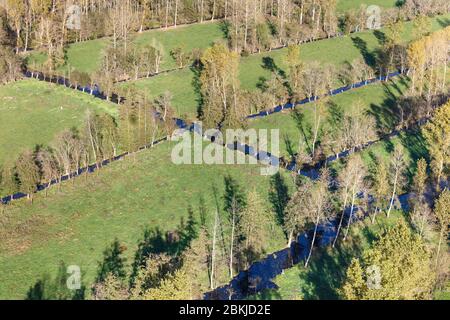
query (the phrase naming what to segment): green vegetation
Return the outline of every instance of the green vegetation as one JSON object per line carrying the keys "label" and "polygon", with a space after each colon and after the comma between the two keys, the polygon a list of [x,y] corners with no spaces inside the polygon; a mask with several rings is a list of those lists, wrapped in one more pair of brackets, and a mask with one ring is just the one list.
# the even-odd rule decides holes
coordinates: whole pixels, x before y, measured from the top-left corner
{"label": "green vegetation", "polygon": [[[346,92],[332,97],[327,105],[330,122],[332,122],[336,112],[353,112],[356,107],[360,112],[372,114],[377,120],[377,124],[378,128],[384,130],[392,128],[392,124],[396,118],[395,114],[392,114],[392,109],[395,104],[395,98],[398,98],[407,88],[408,79],[404,78],[398,79],[389,80],[389,83],[379,83]],[[312,136],[311,129],[314,123],[314,103],[310,103],[305,105],[297,107],[296,111],[287,111],[262,118],[251,120],[250,127],[257,129],[279,129],[281,142],[280,145],[280,155],[289,158],[300,150],[306,152],[308,147],[304,144],[305,138],[310,143]],[[301,141],[302,147],[298,148]],[[329,122],[325,127],[331,125]]]}
{"label": "green vegetation", "polygon": [[[133,42],[140,46],[147,44],[151,44],[155,41],[161,43],[164,49],[165,53],[162,65],[162,69],[171,69],[176,67],[175,61],[170,56],[170,51],[176,47],[183,46],[185,50],[190,51],[195,48],[204,49],[211,45],[213,42],[218,41],[224,38],[224,34],[219,22],[215,23],[208,23],[179,26],[168,30],[160,29],[152,30],[133,34]],[[57,72],[64,73],[71,68],[75,69],[81,72],[93,73],[99,69],[103,50],[112,42],[110,37],[85,41],[78,43],[71,44],[66,48],[67,63],[63,66],[58,68]],[[350,9],[357,9],[368,1],[360,0],[340,0],[338,3],[337,11],[344,12]],[[28,65],[33,68],[34,65],[42,65],[47,58],[45,52],[33,51],[28,57]],[[395,6],[396,1],[392,0],[373,0],[367,4],[372,4],[387,8]]]}
{"label": "green vegetation", "polygon": [[106,112],[115,115],[117,111],[114,105],[64,87],[35,80],[25,80],[0,87],[0,165],[7,159],[15,161],[19,153],[25,149],[41,144],[47,144],[61,131],[68,128],[75,127],[81,123],[87,109],[99,112]]}
{"label": "green vegetation", "polygon": [[436,292],[435,296],[435,300],[450,300],[450,282],[448,283],[447,283],[445,288],[441,291]]}
{"label": "green vegetation", "polygon": [[[31,26],[23,30],[23,8],[9,1],[4,25],[0,24],[0,51],[8,54],[0,55],[0,96],[0,186],[5,194],[21,190],[29,198],[0,204],[0,298],[71,299],[75,293],[66,288],[66,266],[80,266],[87,299],[155,299],[200,298],[208,289],[219,287],[269,253],[285,248],[300,232],[313,231],[305,266],[295,266],[273,280],[279,288],[256,294],[255,299],[427,298],[432,289],[417,294],[417,284],[435,288],[438,300],[448,298],[448,250],[447,241],[450,212],[450,192],[440,187],[448,178],[450,155],[450,104],[435,110],[448,92],[446,73],[448,29],[427,35],[448,26],[449,14],[428,20],[422,15],[413,22],[394,21],[384,30],[358,32],[359,7],[365,1],[339,1],[339,12],[356,9],[344,19],[342,30],[351,34],[337,38],[338,26],[334,0],[306,3],[310,9],[299,17],[299,2],[278,1],[275,14],[255,0],[235,2],[228,23],[212,22],[133,34],[133,30],[144,28],[158,23],[145,21],[154,13],[145,1],[132,8],[130,2],[120,2],[97,16],[113,20],[96,33],[80,31],[80,38],[115,34],[111,37],[73,44],[64,50],[75,34],[53,28],[58,22],[59,7],[51,14],[46,8],[32,17]],[[320,170],[315,180],[285,171],[272,177],[262,176],[260,165],[176,165],[171,157],[176,143],[171,140],[138,152],[140,147],[172,133],[176,116],[188,120],[202,119],[205,127],[271,129],[280,129],[281,148],[279,156],[297,161],[298,168],[319,163],[327,157],[349,149],[357,152]],[[55,71],[62,74],[71,71],[72,83],[97,82],[108,99],[118,93],[119,106],[61,86],[32,80],[14,82],[21,73],[19,54],[29,44],[39,49],[28,56],[29,67],[52,73],[67,55],[67,63]],[[409,68],[409,75],[357,89],[264,118],[245,121],[246,115],[292,99],[324,94],[331,88],[397,69]],[[364,280],[363,267],[379,263],[389,278],[383,295],[371,295]],[[341,217],[333,248],[315,247],[321,237],[317,227],[326,220]],[[45,192],[36,192],[38,186],[91,163],[97,163],[97,171],[49,187]],[[321,35],[331,38],[272,51],[264,51],[288,43],[296,43]],[[115,82],[177,67],[183,68],[143,80]],[[127,150],[131,154],[100,169],[101,162]],[[350,218],[365,212],[373,219],[344,222],[348,208]],[[391,133],[400,132],[396,137],[386,138],[360,151],[358,147]],[[414,8],[403,8],[391,16],[413,17]],[[375,0],[371,3],[388,8],[399,4],[391,0]],[[432,115],[428,124],[419,129],[413,125],[425,115]],[[36,27],[42,17],[42,39],[36,39]],[[437,11],[442,4],[431,4],[423,14]],[[383,232],[400,221],[403,227],[388,233]],[[167,1],[166,24],[171,24],[169,6],[174,4]],[[281,13],[290,8],[294,13],[288,17]],[[87,19],[92,24],[96,17],[92,11]],[[190,14],[182,4],[183,19]],[[316,4],[322,13],[316,17]],[[195,60],[191,68],[182,67]],[[7,40],[6,33],[17,36]],[[254,20],[247,17],[253,10]],[[163,10],[157,19],[163,21]]]}
{"label": "green vegetation", "polygon": [[310,266],[306,269],[301,264],[285,271],[284,274],[280,275],[274,279],[274,283],[279,287],[275,290],[267,290],[257,295],[251,297],[248,299],[263,300],[269,300],[273,299],[277,300],[340,299],[339,291],[345,278],[345,274],[348,266],[350,265],[351,259],[359,255],[372,244],[375,239],[388,227],[392,227],[401,220],[406,220],[402,213],[397,211],[388,219],[380,216],[375,225],[371,223],[369,218],[352,226],[349,238],[344,242],[339,243],[336,248],[327,247],[317,250],[311,261]]}
{"label": "green vegetation", "polygon": [[[322,64],[328,63],[333,65],[337,68],[341,68],[357,58],[364,58],[369,65],[375,65],[375,52],[382,47],[382,33],[378,31],[367,31],[340,38],[327,39],[301,45],[301,60],[306,64],[312,61],[317,61]],[[146,79],[128,82],[122,86],[134,85],[154,97],[158,96],[168,90],[174,95],[173,105],[178,111],[179,116],[186,115],[192,119],[196,117],[197,113],[199,94],[194,85],[196,81],[196,73],[187,69],[169,73]],[[241,87],[251,91],[255,90],[262,79],[270,79],[272,71],[286,70],[285,57],[288,49],[282,49],[241,58],[240,65],[240,77]],[[412,22],[406,22],[404,32],[401,38],[405,43],[412,39]],[[444,27],[443,21],[450,15],[433,18],[433,30],[438,30]],[[341,81],[336,81],[336,87],[342,85]]]}
{"label": "green vegetation", "polygon": [[[268,199],[269,179],[260,175],[259,166],[193,166],[172,164],[170,156],[173,143],[165,143],[152,149],[137,154],[135,159],[131,157],[104,168],[97,174],[90,175],[86,180],[81,177],[63,184],[60,192],[54,187],[46,199],[42,193],[36,195],[33,206],[24,200],[12,204],[0,218],[2,222],[0,256],[0,298],[24,298],[27,289],[46,273],[56,275],[60,260],[69,265],[79,265],[83,273],[83,282],[88,285],[94,280],[102,252],[116,236],[126,247],[125,256],[131,261],[132,255],[146,228],[158,228],[163,233],[174,230],[188,215],[189,206],[193,207],[197,219],[200,198],[205,200],[208,227],[212,227],[211,223],[216,209],[216,199],[222,209],[223,177],[229,174],[243,186],[256,186],[262,199]],[[280,227],[274,226],[267,248],[268,252],[274,251],[286,244]],[[270,204],[264,200],[264,207],[269,208]]]}
{"label": "green vegetation", "polygon": [[377,5],[383,8],[391,8],[396,6],[398,2],[398,0],[338,0],[337,9],[340,12],[344,12],[351,9],[359,9],[361,5],[367,5],[365,6],[373,5]]}
{"label": "green vegetation", "polygon": [[[221,39],[224,37],[219,23],[206,23],[204,24],[196,24],[178,27],[174,29],[163,30],[163,29],[152,30],[134,34],[133,38],[133,42],[139,47],[155,42],[161,44],[164,50],[164,54],[161,66],[162,71],[175,68],[176,64],[174,60],[170,55],[171,50],[182,45],[185,51],[190,51],[197,48],[202,49],[209,47],[212,43]],[[103,50],[109,46],[113,41],[109,38],[105,38],[94,40],[86,41],[69,45],[67,49],[67,63],[56,71],[60,73],[67,73],[70,67],[81,72],[93,73],[100,68]],[[37,51],[33,51],[28,58],[28,65],[33,69],[33,64],[40,65],[46,61],[46,55]]]}

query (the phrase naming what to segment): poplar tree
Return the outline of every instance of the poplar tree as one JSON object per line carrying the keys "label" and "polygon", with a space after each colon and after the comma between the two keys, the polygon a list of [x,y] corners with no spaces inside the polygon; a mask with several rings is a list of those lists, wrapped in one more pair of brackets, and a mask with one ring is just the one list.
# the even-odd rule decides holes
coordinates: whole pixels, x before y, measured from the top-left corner
{"label": "poplar tree", "polygon": [[233,120],[240,120],[242,113],[238,104],[239,100],[239,87],[238,74],[239,56],[234,52],[229,51],[225,45],[221,44],[215,44],[214,46],[206,50],[201,59],[203,67],[200,77],[202,98],[201,118],[207,128],[217,128],[228,122],[228,126],[231,127],[235,124]]}
{"label": "poplar tree", "polygon": [[211,257],[210,253],[211,249],[209,243],[209,236],[207,230],[203,227],[202,227],[197,238],[193,240],[190,246],[183,255],[183,264],[189,272],[190,282],[191,286],[190,291],[193,298],[198,299],[202,299],[202,294],[206,292],[209,288],[206,276],[208,274]]}
{"label": "poplar tree", "polygon": [[287,236],[288,240],[287,247],[290,247],[292,243],[296,238],[298,234],[302,231],[306,225],[308,221],[309,208],[307,200],[309,196],[309,191],[312,187],[312,181],[307,180],[302,182],[290,199],[286,206],[285,213],[283,221],[283,228]]}
{"label": "poplar tree", "polygon": [[269,216],[264,206],[264,204],[260,196],[256,190],[252,190],[248,195],[247,200],[247,206],[242,212],[239,225],[240,233],[244,239],[242,241],[240,250],[244,259],[244,263],[247,269],[254,261],[259,259],[264,252],[266,247],[266,243],[268,239],[268,224]]}
{"label": "poplar tree", "polygon": [[436,256],[436,267],[439,261],[441,248],[443,240],[447,237],[449,232],[450,218],[450,191],[446,189],[442,192],[437,201],[435,208],[435,214],[438,222],[439,230],[439,241]]}
{"label": "poplar tree", "polygon": [[308,267],[309,262],[311,258],[317,235],[318,228],[320,224],[326,222],[330,217],[331,213],[329,187],[330,182],[329,180],[330,178],[328,169],[322,169],[319,180],[313,184],[311,189],[309,190],[309,194],[307,198],[308,207],[308,213],[307,220],[310,224],[314,225],[314,230],[312,239],[310,245],[309,253],[306,259],[305,263],[305,267]]}
{"label": "poplar tree", "polygon": [[291,91],[291,97],[294,102],[301,100],[304,94],[302,88],[303,84],[302,80],[303,74],[303,65],[300,58],[300,46],[296,45],[290,45],[288,49],[285,60],[287,65],[289,69],[289,83]]}
{"label": "poplar tree", "polygon": [[397,144],[391,157],[390,170],[390,182],[392,190],[392,195],[391,195],[389,207],[386,214],[389,219],[390,214],[394,204],[395,199],[399,191],[402,187],[405,179],[404,175],[406,167],[404,156],[404,148],[399,144]]}
{"label": "poplar tree", "polygon": [[366,170],[359,155],[350,157],[344,169],[340,173],[338,177],[340,199],[342,204],[341,211],[341,215],[333,245],[334,248],[340,234],[346,211],[350,207],[349,217],[344,239],[345,240],[348,234],[348,231],[352,222],[355,208],[360,193],[364,191],[364,179],[366,175]]}
{"label": "poplar tree", "polygon": [[422,38],[422,37],[427,35],[431,32],[432,26],[431,20],[425,15],[419,15],[414,19],[413,24],[413,35],[418,39]]}
{"label": "poplar tree", "polygon": [[431,159],[430,165],[438,191],[440,187],[440,183],[446,169],[450,168],[450,103],[448,103],[438,109],[437,109],[431,120],[422,128],[422,133],[425,138]]}
{"label": "poplar tree", "polygon": [[430,255],[425,244],[419,236],[411,232],[405,222],[401,221],[396,225],[387,229],[371,248],[364,250],[362,258],[353,260],[347,271],[345,280],[341,290],[342,295],[345,299],[360,300],[414,300],[431,299],[435,276],[430,263]]}
{"label": "poplar tree", "polygon": [[417,166],[416,173],[414,176],[413,182],[411,190],[413,192],[413,196],[410,201],[412,209],[412,221],[419,231],[419,233],[422,237],[424,235],[425,227],[426,223],[430,221],[430,209],[425,198],[425,192],[426,190],[428,177],[427,170],[428,165],[425,159],[422,158],[417,161]]}
{"label": "poplar tree", "polygon": [[374,172],[372,178],[373,183],[372,186],[372,191],[374,192],[375,200],[375,207],[374,212],[372,218],[372,223],[375,223],[377,214],[383,211],[383,208],[385,208],[388,201],[390,187],[389,184],[389,174],[388,169],[385,162],[382,158],[379,158]]}
{"label": "poplar tree", "polygon": [[39,168],[36,163],[33,152],[28,150],[21,154],[16,162],[16,166],[17,174],[20,184],[20,190],[27,194],[28,199],[32,201],[34,193],[40,180],[39,172]]}
{"label": "poplar tree", "polygon": [[154,288],[150,288],[144,295],[144,300],[191,300],[193,299],[190,288],[191,288],[191,279],[189,275],[189,271],[185,268],[181,268],[171,275],[162,280],[159,286]]}
{"label": "poplar tree", "polygon": [[234,259],[239,253],[238,251],[240,244],[241,237],[239,228],[241,220],[242,212],[246,208],[247,204],[247,200],[243,191],[241,187],[236,180],[230,176],[226,176],[224,180],[225,184],[224,203],[224,210],[228,215],[229,224],[230,228],[230,233],[229,237],[230,241],[229,252],[229,270],[230,280],[234,275]]}

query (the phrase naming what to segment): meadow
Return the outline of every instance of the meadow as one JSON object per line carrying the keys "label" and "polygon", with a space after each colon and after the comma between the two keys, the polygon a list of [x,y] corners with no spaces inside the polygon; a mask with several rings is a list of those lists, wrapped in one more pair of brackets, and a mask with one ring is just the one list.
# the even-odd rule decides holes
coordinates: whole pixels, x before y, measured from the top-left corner
{"label": "meadow", "polygon": [[15,161],[19,153],[27,149],[33,148],[37,145],[49,143],[57,134],[65,129],[76,127],[81,123],[87,109],[97,112],[106,112],[116,116],[118,106],[64,87],[35,80],[23,80],[0,87],[0,165],[5,161],[11,160]]}
{"label": "meadow", "polygon": [[[194,49],[204,49],[210,46],[216,41],[223,39],[224,35],[219,22],[209,23],[197,24],[176,27],[167,30],[161,29],[151,30],[132,34],[132,42],[139,47],[149,44],[157,43],[163,50],[163,57],[161,65],[161,70],[167,70],[176,68],[177,66],[174,59],[170,55],[171,50],[181,45],[187,51]],[[101,38],[72,44],[67,47],[67,63],[56,70],[59,74],[65,74],[72,69],[92,74],[100,69],[103,52],[112,42],[111,38]],[[39,65],[46,61],[46,55],[38,51],[33,51],[27,58],[27,63],[32,70],[34,65],[39,71]]]}
{"label": "meadow", "polygon": [[[338,70],[357,58],[362,58],[370,65],[375,66],[375,52],[383,47],[383,30],[366,31],[348,36],[317,41],[300,45],[301,49],[301,60],[306,64],[316,61],[322,64],[332,64]],[[167,91],[171,92],[173,96],[173,105],[179,116],[192,120],[196,118],[199,105],[200,97],[195,85],[197,81],[195,70],[184,69],[156,76],[151,78],[128,82],[120,85],[125,87],[133,86],[155,97]],[[258,84],[265,79],[270,79],[273,71],[287,74],[285,58],[288,49],[281,49],[240,58],[240,78],[241,88],[252,91],[257,90]],[[444,28],[450,15],[446,15],[432,19],[433,30],[438,30]],[[405,43],[413,39],[412,28],[412,22],[406,22],[402,39]],[[336,79],[336,87],[342,86],[342,82]],[[271,108],[275,106],[267,106]]]}
{"label": "meadow", "polygon": [[[161,68],[164,70],[172,69],[176,67],[176,63],[170,55],[170,51],[176,47],[182,46],[189,51],[195,48],[200,49],[204,49],[210,46],[214,42],[224,39],[224,33],[219,22],[207,22],[202,24],[198,23],[190,25],[181,25],[176,28],[164,29],[156,29],[132,34],[132,41],[139,46],[156,42],[162,45],[164,53],[164,57]],[[67,49],[67,64],[61,67],[56,71],[61,74],[66,74],[68,70],[73,69],[91,74],[99,69],[101,63],[102,53],[105,48],[112,43],[111,38],[105,38],[85,41],[69,45]],[[369,2],[365,0],[338,0],[338,12],[344,12],[351,9],[357,9],[363,4]],[[30,67],[42,65],[46,59],[46,55],[38,51],[33,51],[28,57],[28,64]],[[387,8],[395,6],[396,0],[372,0],[367,4],[372,4]]]}
{"label": "meadow", "polygon": [[[222,212],[223,180],[228,175],[233,177],[248,191],[255,187],[263,199],[269,199],[270,179],[260,175],[259,166],[242,165],[238,166],[176,165],[171,162],[171,151],[175,143],[167,142],[102,168],[97,174],[77,178],[52,188],[46,198],[43,193],[36,194],[33,205],[23,200],[12,203],[0,217],[0,298],[24,298],[28,289],[47,274],[54,276],[60,262],[81,267],[84,284],[91,284],[95,277],[103,251],[116,237],[123,244],[128,268],[132,262],[134,252],[146,229],[159,230],[162,234],[177,229],[188,217],[188,212],[191,207],[198,218],[201,199],[205,201],[208,227],[216,208]],[[15,158],[23,150],[39,144],[48,144],[56,134],[64,129],[79,125],[86,109],[117,115],[117,106],[67,88],[33,80],[24,80],[0,88],[0,163]],[[382,226],[403,217],[397,212],[394,219],[353,231],[351,245],[346,245],[336,253],[325,250],[318,251],[309,270],[296,266],[274,281],[281,289],[262,294],[259,298],[332,298],[337,296],[331,278],[340,262],[351,257],[368,244],[371,238]],[[308,43],[301,46],[301,58],[306,63],[316,60],[322,63],[330,63],[339,68],[361,56],[373,64],[374,52],[382,46],[382,32],[363,32],[344,37]],[[407,79],[400,78],[385,83],[381,83],[354,90],[330,99],[334,104],[344,109],[351,108],[360,100],[363,109],[376,117],[379,129],[391,128],[393,117],[391,109],[396,98],[404,92],[408,83]],[[195,121],[199,97],[194,88],[195,76],[191,69],[185,69],[122,85],[134,85],[154,96],[170,90],[174,96],[173,104],[179,117]],[[171,48],[184,43],[188,49],[209,47],[215,40],[223,38],[219,23],[206,23],[166,30],[154,30],[139,34],[134,41],[140,45],[156,40],[164,44],[166,53],[163,68],[167,70],[176,66],[168,54]],[[270,78],[274,65],[276,70],[286,70],[284,59],[287,50],[283,49],[241,58],[240,80],[242,88],[255,91],[261,78]],[[403,134],[395,139],[379,142],[361,153],[367,166],[373,166],[377,161],[374,155],[387,159],[395,144],[402,143],[407,149],[407,162],[427,155],[421,135]],[[99,67],[101,52],[108,44],[108,38],[71,45],[68,50],[69,64],[59,71],[64,72],[69,67],[91,73]],[[251,128],[280,129],[283,141],[281,155],[289,155],[289,140],[295,147],[300,136],[296,121],[289,112],[250,121]],[[280,226],[273,224],[268,253],[282,248],[286,242]],[[312,123],[311,103],[300,109],[307,123]],[[434,30],[444,27],[450,15],[433,19]],[[361,1],[342,1],[338,2],[341,10],[359,6]],[[412,40],[411,23],[407,23],[403,41]],[[392,6],[393,0],[373,0],[374,5]],[[33,52],[31,60],[45,59],[43,55]],[[287,172],[283,172],[286,181],[292,189],[292,180]],[[336,161],[331,167],[338,172],[343,164]],[[269,201],[265,200],[266,210],[273,211]],[[359,241],[364,244],[352,246]]]}
{"label": "meadow", "polygon": [[[7,158],[13,158],[25,148],[31,148],[38,144],[48,143],[58,131],[77,125],[82,117],[87,104],[96,109],[103,109],[113,113],[115,109],[113,105],[65,88],[30,80],[26,80],[0,88],[0,110],[6,110],[0,120],[1,124],[9,123],[0,127],[2,138],[0,142],[0,163]],[[333,63],[339,68],[356,58],[363,56],[371,62],[375,50],[380,47],[380,34],[373,32],[365,32],[348,37],[329,39],[301,45],[301,59],[306,62],[316,60],[322,63]],[[173,105],[178,116],[188,120],[196,120],[199,96],[194,88],[195,78],[194,73],[189,69],[184,69],[143,80],[121,84],[125,86],[135,85],[138,89],[148,91],[153,97],[170,90],[173,95]],[[268,69],[268,64],[280,70],[286,70],[284,59],[287,50],[283,49],[265,53],[253,55],[241,59],[240,79],[242,87],[249,90],[255,90],[260,79],[270,77],[272,71]],[[386,95],[382,89],[369,87],[357,90],[364,98],[369,96],[375,100],[383,100]],[[273,119],[266,119],[271,124],[279,125],[278,120],[282,122],[281,129],[294,133],[292,121],[286,120],[278,115],[273,115]],[[181,33],[180,40],[187,36],[186,30],[198,25],[193,25],[167,31]],[[434,19],[434,30],[445,25],[445,16]],[[410,27],[408,22],[404,37],[405,42],[411,38]],[[83,54],[75,53],[82,64],[93,59],[82,59]],[[343,105],[348,105],[344,98],[339,97],[337,102]],[[158,34],[164,31],[154,30],[144,33],[147,36],[153,33]],[[172,43],[176,42],[175,37],[161,37]],[[204,24],[201,28],[213,28],[214,24]],[[298,142],[297,138],[292,134],[291,141]],[[256,124],[257,128],[263,126],[265,120],[261,120],[262,125]],[[39,134],[35,134],[38,124],[40,129]],[[84,53],[93,53],[92,48]],[[342,84],[337,80],[336,86]],[[352,96],[353,92],[345,94]],[[79,47],[84,47],[80,42]]]}
{"label": "meadow", "polygon": [[[63,184],[60,191],[56,185],[51,189],[47,198],[41,193],[37,194],[32,205],[24,199],[11,204],[0,218],[0,284],[0,298],[24,298],[26,292],[35,282],[46,274],[53,275],[57,272],[60,260],[69,265],[80,265],[83,275],[83,283],[90,285],[95,278],[97,270],[97,263],[101,260],[103,251],[116,237],[127,248],[125,254],[131,264],[134,251],[147,228],[160,230],[162,234],[175,229],[188,218],[188,208],[192,208],[198,222],[200,199],[204,199],[206,211],[206,225],[212,228],[212,218],[216,209],[220,210],[224,226],[227,218],[223,212],[224,177],[229,175],[239,182],[246,193],[255,187],[263,199],[268,199],[270,179],[260,175],[260,165],[176,165],[171,162],[171,151],[174,144],[168,142],[103,168],[99,173],[90,175],[87,179],[80,177]],[[275,251],[286,243],[281,227],[274,224],[272,228],[272,235],[267,246],[268,252]],[[291,184],[291,180],[284,172],[286,184]],[[268,200],[264,200],[269,211],[272,207]]]}
{"label": "meadow", "polygon": [[353,9],[357,9],[362,5],[368,6],[372,5],[376,5],[381,7],[384,8],[392,8],[396,6],[399,1],[400,0],[338,0],[337,4],[337,8],[338,12],[344,12]]}

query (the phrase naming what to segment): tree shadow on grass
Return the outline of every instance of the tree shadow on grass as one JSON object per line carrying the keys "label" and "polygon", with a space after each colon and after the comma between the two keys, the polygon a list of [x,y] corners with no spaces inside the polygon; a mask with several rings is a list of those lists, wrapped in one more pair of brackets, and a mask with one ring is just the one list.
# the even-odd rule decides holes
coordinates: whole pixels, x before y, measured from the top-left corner
{"label": "tree shadow on grass", "polygon": [[295,150],[293,143],[288,134],[283,134],[283,140],[286,146],[286,150],[289,155],[291,158],[291,159],[295,158],[296,151]]}
{"label": "tree shadow on grass", "polygon": [[450,19],[446,18],[438,18],[437,21],[439,25],[443,28],[445,28],[450,25]]}
{"label": "tree shadow on grass", "polygon": [[66,271],[68,270],[64,262],[61,262],[59,266],[57,274],[53,280],[48,274],[43,275],[40,279],[37,280],[33,286],[29,288],[25,298],[27,300],[85,300],[85,293],[86,289],[84,285],[80,284],[80,289],[72,290],[68,288],[68,282],[70,274]]}
{"label": "tree shadow on grass", "polygon": [[399,137],[401,143],[406,150],[409,154],[411,162],[408,166],[407,164],[407,169],[406,176],[410,184],[413,180],[415,172],[415,164],[420,158],[424,158],[429,164],[430,158],[428,151],[427,143],[421,133],[420,129],[406,133],[402,134]]}
{"label": "tree shadow on grass", "polygon": [[312,147],[309,142],[308,135],[310,136],[312,135],[312,131],[310,126],[308,122],[304,120],[304,114],[295,108],[291,113],[292,118],[294,121],[296,126],[300,133],[303,138],[309,153],[311,154],[312,152]]}
{"label": "tree shadow on grass", "polygon": [[386,35],[385,33],[379,30],[374,30],[373,33],[375,37],[376,37],[378,41],[381,46],[384,46],[387,40]]}
{"label": "tree shadow on grass", "polygon": [[369,108],[368,113],[374,117],[376,121],[377,130],[380,135],[385,135],[390,133],[395,130],[401,119],[400,109],[397,102],[398,96],[391,91],[388,85],[384,85],[385,98],[382,103],[378,104],[371,104]]}
{"label": "tree shadow on grass", "polygon": [[332,128],[336,129],[340,129],[341,126],[344,119],[344,111],[342,105],[337,104],[333,101],[329,101],[328,106],[328,111],[329,115],[328,122]]}
{"label": "tree shadow on grass", "polygon": [[267,70],[271,71],[271,72],[276,74],[281,77],[281,78],[286,79],[286,72],[280,68],[278,66],[275,62],[273,58],[267,56],[262,58],[262,63],[263,61],[262,67]]}
{"label": "tree shadow on grass", "polygon": [[220,29],[223,33],[223,37],[224,39],[228,39],[230,38],[231,28],[232,26],[230,22],[225,20],[219,24],[220,28]]}
{"label": "tree shadow on grass", "polygon": [[328,247],[317,250],[313,259],[307,270],[302,267],[302,271],[299,276],[301,283],[304,283],[304,287],[301,288],[302,294],[305,300],[315,300],[320,299],[335,300],[340,298],[339,291],[345,279],[347,269],[354,257],[360,257],[362,249],[360,245],[361,241],[360,237],[350,237],[344,244],[340,244],[334,248]]}
{"label": "tree shadow on grass", "polygon": [[352,37],[351,39],[354,45],[360,52],[364,60],[367,65],[373,68],[375,68],[376,64],[376,58],[374,53],[369,52],[367,45],[367,42],[357,35],[356,37]]}
{"label": "tree shadow on grass", "polygon": [[96,282],[97,283],[103,282],[107,277],[110,274],[114,275],[117,279],[125,280],[126,276],[125,266],[126,260],[122,255],[126,251],[126,247],[120,243],[118,239],[116,238],[111,245],[104,250],[103,255],[103,259],[99,263],[98,271],[97,275]]}
{"label": "tree shadow on grass", "polygon": [[193,65],[189,68],[193,74],[192,85],[194,92],[196,96],[197,108],[197,117],[198,119],[202,119],[204,112],[203,108],[204,106],[204,99],[202,93],[200,76],[203,69],[203,66],[200,61],[198,65]]}
{"label": "tree shadow on grass", "polygon": [[152,228],[145,228],[142,239],[139,243],[135,254],[130,277],[130,282],[132,285],[140,269],[144,266],[149,256],[153,255],[166,254],[173,257],[177,256],[189,247],[191,241],[197,237],[197,223],[192,208],[189,208],[187,222],[182,218],[179,225],[176,230],[164,233],[158,227]]}
{"label": "tree shadow on grass", "polygon": [[289,189],[285,181],[283,176],[278,172],[272,177],[271,177],[270,181],[269,200],[276,214],[276,221],[278,225],[282,226],[284,223],[284,212],[290,198],[289,195]]}

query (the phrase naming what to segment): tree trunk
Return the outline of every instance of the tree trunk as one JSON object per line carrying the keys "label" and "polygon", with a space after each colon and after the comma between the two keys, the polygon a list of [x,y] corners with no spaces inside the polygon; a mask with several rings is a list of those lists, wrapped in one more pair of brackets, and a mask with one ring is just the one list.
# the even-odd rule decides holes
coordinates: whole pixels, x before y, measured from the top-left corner
{"label": "tree trunk", "polygon": [[349,231],[352,221],[354,209],[354,206],[356,197],[356,193],[354,190],[353,193],[351,209],[349,216],[349,219],[346,230],[344,237],[344,242],[347,239]]}
{"label": "tree trunk", "polygon": [[441,248],[443,236],[444,233],[443,230],[441,230],[439,240],[438,247],[436,255],[436,269],[438,266],[439,260],[439,256]]}
{"label": "tree trunk", "polygon": [[213,4],[212,13],[211,21],[214,21],[215,17],[216,9],[216,0],[213,0]]}
{"label": "tree trunk", "polygon": [[319,218],[318,216],[315,224],[315,228],[313,237],[310,249],[307,259],[305,263],[305,268],[307,268],[311,257],[312,255],[313,248],[314,246],[315,240],[317,233],[318,225],[320,220],[320,216]]}
{"label": "tree trunk", "polygon": [[233,262],[234,246],[234,242],[235,224],[235,209],[233,209],[232,218],[232,230],[231,235],[230,254],[230,262],[229,267],[230,279],[234,278],[233,277]]}
{"label": "tree trunk", "polygon": [[175,6],[174,21],[174,27],[177,27],[178,13],[178,0],[175,0]]}
{"label": "tree trunk", "polygon": [[336,234],[335,238],[333,242],[332,247],[334,248],[336,243],[339,236],[343,221],[345,214],[345,212],[347,204],[348,196],[347,192],[347,188],[346,186],[345,192],[346,194],[343,207],[342,213]]}
{"label": "tree trunk", "polygon": [[[314,138],[312,146],[312,155],[310,156],[314,157],[315,151],[315,146],[317,141],[318,135],[318,134],[320,127],[321,117],[319,116],[317,120],[317,122],[315,126]],[[316,107],[317,109],[317,106]]]}
{"label": "tree trunk", "polygon": [[211,290],[215,290],[214,283],[215,261],[216,251],[216,240],[217,236],[218,216],[218,212],[216,211],[213,233],[213,240],[211,256],[211,262],[210,281],[210,286]]}
{"label": "tree trunk", "polygon": [[423,215],[421,224],[420,233],[421,238],[423,235],[424,230],[425,226],[425,222],[426,218],[425,215]]}
{"label": "tree trunk", "polygon": [[396,172],[395,177],[394,183],[393,192],[391,199],[389,208],[387,212],[387,216],[389,219],[393,205],[396,193],[398,177],[398,172]]}
{"label": "tree trunk", "polygon": [[376,220],[376,217],[378,213],[381,209],[381,208],[376,207],[374,214],[372,218],[372,224],[374,224]]}
{"label": "tree trunk", "polygon": [[292,230],[289,234],[288,238],[288,242],[287,247],[290,248],[293,240],[294,233]]}

